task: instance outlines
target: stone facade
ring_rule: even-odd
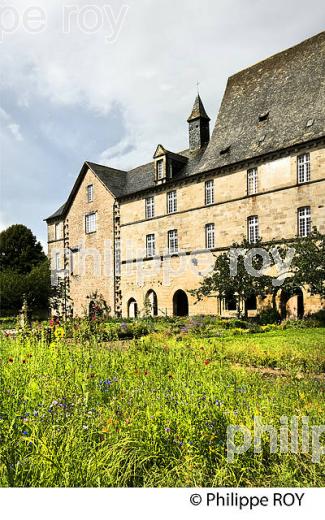
[[[255,99],[256,109],[256,142],[261,139],[261,125],[263,125],[263,143],[274,138],[274,145],[262,153],[258,148],[252,153],[252,142],[247,143],[248,157],[240,133],[236,142],[217,144],[221,136],[215,130],[209,143],[209,119],[198,95],[189,120],[189,149],[176,155],[159,146],[152,162],[129,172],[120,171],[85,162],[67,202],[53,215],[47,219],[48,227],[49,253],[54,269],[67,270],[65,274],[75,316],[87,311],[95,293],[100,293],[111,308],[114,315],[132,316],[136,312],[144,312],[148,296],[155,315],[187,314],[220,314],[229,317],[237,312],[223,301],[213,297],[197,303],[187,292],[198,287],[203,275],[210,270],[218,253],[247,236],[248,217],[258,216],[259,234],[263,241],[295,238],[298,233],[298,209],[306,207],[310,208],[312,226],[316,226],[321,233],[325,234],[325,133],[320,133],[319,120],[324,120],[324,103],[315,102],[312,96],[307,97],[313,118],[304,123],[309,128],[298,138],[296,126],[282,133],[287,141],[280,145],[275,131],[279,115],[270,102],[267,112]],[[289,71],[294,70],[294,64],[303,55],[312,59],[312,46],[323,45],[324,37],[318,36],[263,62],[259,69],[261,74],[280,63],[282,74],[286,58]],[[287,315],[298,316],[302,300],[304,314],[319,310],[324,305],[317,296],[312,296],[303,288],[287,302]],[[216,127],[222,133],[222,124],[227,127],[223,114],[230,114],[227,102],[237,80],[242,92],[245,76],[249,76],[249,85],[254,84],[251,72],[243,71],[229,80]],[[299,183],[298,162],[301,156],[308,157],[308,179]],[[169,232],[177,230],[178,254],[170,254],[168,240]],[[248,171],[254,169],[257,174],[255,194],[248,194]],[[214,246],[207,249],[206,228],[208,224],[214,224]],[[213,200],[206,201],[206,181],[213,181]],[[155,253],[148,256],[148,235],[154,236]],[[95,230],[86,229],[87,215],[95,215]],[[168,207],[169,192],[175,192],[175,207]],[[257,309],[270,303],[257,298]],[[91,202],[88,191],[89,185],[92,191]],[[290,142],[290,131],[295,132]],[[297,108],[302,100],[296,99]],[[230,106],[237,101],[231,98]]]

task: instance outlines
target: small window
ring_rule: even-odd
[[[258,216],[252,216],[248,217],[248,241],[251,243],[256,243],[259,239],[259,227]]]
[[[259,115],[259,122],[264,122],[268,120],[269,116],[269,111],[267,112],[265,112]]]
[[[214,203],[214,181],[212,180],[210,180],[205,182],[205,205],[209,205]]]
[[[153,257],[155,254],[155,235],[153,234],[148,234],[150,235],[146,235],[146,256],[149,257]]]
[[[55,267],[56,271],[59,271],[61,268],[61,256],[59,252],[58,251],[55,255]]]
[[[298,209],[298,235],[301,237],[307,237],[311,232],[311,209],[308,205],[308,207],[303,207]]]
[[[178,251],[178,233],[176,229],[168,231],[168,248],[169,254],[177,253]]]
[[[220,154],[221,156],[226,154],[230,153],[230,151],[231,147],[229,146],[225,148],[220,151]]]
[[[310,181],[310,155],[311,154],[308,153],[300,155],[297,158],[297,167],[298,183],[304,183]]]
[[[155,213],[154,208],[154,197],[152,196],[145,199],[145,215],[147,219],[153,218]]]
[[[247,171],[247,189],[248,195],[252,195],[257,193],[257,183],[258,179],[257,174],[257,168],[252,168]]]
[[[96,213],[91,213],[93,214],[86,215],[85,220],[85,230],[87,234],[92,233],[96,231]]]
[[[87,201],[88,203],[93,202],[93,185],[88,185],[87,188]]]
[[[158,160],[156,164],[157,168],[157,179],[160,180],[164,177],[164,166],[163,162],[165,162],[161,159],[162,160]]]
[[[174,213],[177,211],[177,195],[176,190],[167,193],[167,214]]]
[[[215,227],[213,223],[209,224],[208,223],[205,227],[205,243],[206,249],[213,249],[215,246]]]
[[[79,276],[79,249],[77,248],[73,249],[71,251],[70,262],[71,260],[70,269],[71,275],[77,276],[78,274]]]
[[[63,223],[61,222],[55,224],[55,239],[58,240],[62,239],[63,237]]]

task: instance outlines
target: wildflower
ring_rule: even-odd
[[[65,335],[65,331],[64,331],[63,327],[57,327],[54,333],[55,337],[59,339],[63,337]]]
[[[204,363],[206,366],[210,364],[211,361],[208,359],[207,358],[204,362]]]
[[[27,430],[25,430],[21,433],[25,436],[28,436],[29,434]]]
[[[8,360],[9,363],[13,363],[14,361],[14,360],[11,356]]]
[[[171,431],[169,427],[165,428],[165,430],[167,433],[171,433],[169,432]]]

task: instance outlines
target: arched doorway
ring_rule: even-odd
[[[146,295],[146,299],[148,302],[150,306],[150,313],[152,317],[154,317],[158,315],[158,304],[157,295],[154,290],[149,290]]]
[[[249,311],[256,311],[257,309],[257,298],[255,294],[250,295],[245,301],[245,304],[246,312]]]
[[[188,298],[186,294],[183,290],[179,289],[175,293],[173,297],[173,312],[174,316],[187,316],[189,312],[189,309]]]
[[[128,302],[128,317],[131,318],[136,318],[138,313],[138,309],[136,300],[133,298],[131,298]]]
[[[90,301],[89,306],[89,316],[91,319],[95,317],[96,317],[96,305],[94,301]]]
[[[292,318],[297,318],[301,319],[304,315],[304,299],[302,289],[299,287],[293,287],[295,288],[286,289],[282,290],[281,294],[280,303],[280,309],[281,319]]]

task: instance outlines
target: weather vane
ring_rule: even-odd
[[[199,87],[200,83],[198,80],[196,86],[197,84],[197,92],[199,95]]]

